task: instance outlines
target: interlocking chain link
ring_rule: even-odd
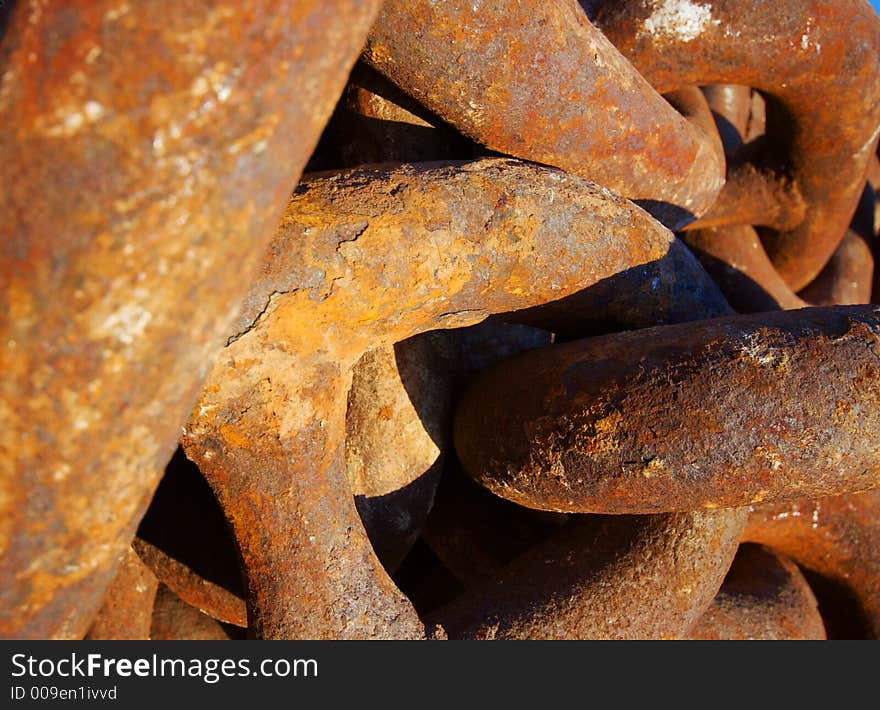
[[[16,1],[0,18],[0,152],[7,179],[0,200],[4,288],[0,457],[0,635],[11,638],[817,638],[880,635],[878,403],[880,374],[877,247],[880,111],[880,20],[863,0],[748,3],[741,0],[532,0],[213,3],[209,9],[166,3]]]

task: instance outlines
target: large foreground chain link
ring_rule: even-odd
[[[880,121],[880,20],[864,0],[749,3],[742,0],[447,0],[220,3],[211,4],[17,1],[0,9],[0,143],[5,181],[0,197],[3,288],[0,468],[0,635],[12,638],[550,638],[807,638],[880,636],[880,311],[876,268]]]

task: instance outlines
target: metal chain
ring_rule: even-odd
[[[865,1],[696,2],[572,0],[213,3],[210,9],[158,2],[134,6],[81,0],[59,8],[18,0],[0,22],[0,146],[8,186],[0,192],[0,244],[5,285],[0,503],[0,634],[12,638],[824,638],[880,636],[880,453],[880,316],[876,269],[880,115],[880,21]]]

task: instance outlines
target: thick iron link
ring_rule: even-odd
[[[0,636],[11,638],[377,638],[416,639],[832,638],[880,636],[880,541],[878,537],[880,330],[879,254],[880,20],[863,0],[787,0],[781,3],[561,0],[216,3],[212,5],[0,2],[0,150],[7,180],[0,192],[2,271],[0,443]]]

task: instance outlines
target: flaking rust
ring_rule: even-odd
[[[392,0],[384,4],[364,52],[365,61],[470,138],[494,150],[539,163],[556,166],[599,183],[631,199],[645,200],[670,228],[678,228],[707,210],[724,183],[724,168],[705,133],[675,112],[648,84],[589,20],[574,0],[532,0],[514,3],[491,0],[476,4],[459,0],[436,3],[425,0]]]
[[[878,552],[880,309],[837,305],[878,299],[880,21],[864,0],[620,0],[417,0],[180,4],[169,3],[0,1],[0,156],[6,180],[0,192],[1,370],[0,425],[0,636],[15,638],[639,639],[877,637],[880,632]]]
[[[586,339],[525,354],[493,368],[469,390],[459,405],[454,432],[458,454],[469,473],[499,495],[532,508],[569,512],[642,513],[736,506],[814,496],[842,494],[872,488],[880,484],[880,453],[875,445],[880,423],[880,310],[873,306],[840,306],[722,318]]]
[[[766,150],[756,154],[753,163],[791,176],[808,207],[804,219],[797,227],[763,234],[770,258],[792,290],[800,290],[816,277],[841,241],[863,189],[867,162],[876,149],[880,127],[880,19],[868,3],[861,0],[788,0],[784,2],[756,3],[743,0],[708,0],[698,3],[656,3],[650,0],[580,0],[590,18],[660,93],[691,84],[735,83],[759,89],[768,99]]]
[[[97,608],[118,556],[128,546],[216,350],[220,348],[285,202],[335,103],[380,3],[369,1],[182,4],[178,2],[125,3],[85,0],[53,4],[34,1],[14,3],[0,47],[0,148],[4,187],[0,191],[0,258],[2,262],[0,482],[0,635],[21,638],[81,638]]]
[[[250,292],[236,332],[213,371],[185,431],[184,448],[209,479],[234,528],[248,577],[248,612],[251,632],[264,637],[420,637],[423,627],[406,598],[396,589],[375,558],[355,509],[345,476],[342,449],[350,371],[366,349],[392,344],[421,331],[473,324],[490,315],[562,298],[628,268],[663,260],[677,242],[672,234],[628,202],[584,180],[558,171],[507,159],[488,159],[469,163],[369,167],[305,178],[291,199],[287,213],[266,256],[262,276]],[[657,274],[658,283],[677,278],[674,269]]]
[[[484,497],[448,473],[438,494],[438,507],[430,519],[425,539],[468,591],[461,597],[426,617],[445,628],[450,638],[506,639],[681,638],[711,603],[732,560],[746,518],[736,508],[695,515],[670,514],[617,518],[575,516],[555,532],[566,516],[542,516],[483,491]],[[643,326],[657,322],[684,322],[731,312],[714,288],[672,294],[639,269],[629,272],[622,288],[616,280],[583,291],[563,308],[533,308],[531,316],[545,322],[565,323],[568,331],[607,326],[608,311],[615,311],[616,329]],[[617,291],[637,293],[629,307],[609,302],[606,290]],[[688,261],[669,260],[685,281],[700,281],[690,276]],[[500,351],[482,366],[499,361]],[[534,341],[529,350],[542,344]]]

